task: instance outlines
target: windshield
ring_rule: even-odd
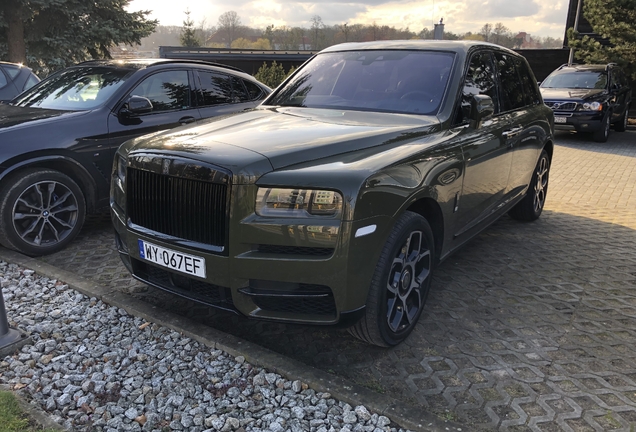
[[[328,53],[320,54],[299,71],[297,75],[265,103],[269,105],[362,110],[420,114],[435,114],[439,108],[448,80],[455,54],[441,52],[394,50],[377,51],[357,51]]]
[[[104,104],[119,87],[135,72],[131,69],[112,68],[104,67],[87,67],[71,68],[58,73],[46,79],[39,84],[24,93],[11,102],[15,105],[25,107],[35,107],[62,110],[88,110],[96,108]]]
[[[604,72],[579,71],[573,72],[559,73],[548,77],[541,85],[542,88],[564,88],[587,89],[605,89],[607,86],[607,74]]]

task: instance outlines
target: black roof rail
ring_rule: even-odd
[[[247,73],[245,71],[237,67],[225,64],[203,60],[185,59],[176,59],[154,58],[142,58],[138,59],[133,58],[129,59],[96,59],[84,61],[76,64],[76,66],[95,62],[106,61],[114,61],[119,60],[133,63],[138,62],[140,63],[147,62],[147,66],[151,66],[175,63],[185,63],[205,65],[223,68],[243,73]]]

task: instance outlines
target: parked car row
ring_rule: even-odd
[[[398,345],[414,329],[427,299],[435,266],[504,214],[523,221],[533,221],[541,215],[548,189],[555,126],[594,132],[597,139],[606,140],[610,123],[619,131],[625,128],[631,93],[623,74],[613,65],[599,67],[567,66],[556,71],[539,86],[525,59],[513,51],[488,43],[459,41],[387,41],[333,46],[322,51],[273,91],[235,68],[194,61],[145,60],[88,62],[58,72],[0,108],[0,244],[31,256],[59,251],[79,233],[86,213],[110,205],[117,248],[125,265],[137,280],[211,306],[260,319],[348,327],[352,335],[377,346]]]

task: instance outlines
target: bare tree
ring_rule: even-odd
[[[509,41],[511,37],[509,28],[504,25],[500,22],[496,23],[492,33],[493,35],[492,42],[501,45],[505,46],[509,45]]]
[[[491,39],[491,34],[493,29],[491,23],[487,23],[482,26],[482,27],[479,33],[483,36],[485,41],[490,41]]]
[[[323,48],[323,44],[324,36],[323,32],[324,26],[322,19],[319,15],[314,15],[311,19],[312,43],[312,50],[318,50]]]
[[[218,29],[225,37],[225,41],[228,47],[230,47],[232,42],[236,37],[237,33],[241,26],[241,21],[239,15],[234,11],[228,11],[219,16],[218,21]]]

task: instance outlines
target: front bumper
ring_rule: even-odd
[[[203,249],[184,247],[182,243],[161,234],[139,229],[126,220],[125,212],[115,204],[111,202],[111,213],[116,235],[116,244],[123,262],[135,278],[156,287],[214,307],[234,311],[249,317],[287,322],[349,326],[363,315],[372,276],[391,221],[388,216],[380,216],[360,221],[333,221],[315,225],[317,221],[301,220],[268,220],[251,213],[240,217],[240,209],[233,208],[229,229],[227,250],[222,254]],[[186,254],[199,256],[205,259],[206,279],[188,276],[145,260],[140,256],[138,240],[151,243]],[[357,229],[376,225],[376,231],[366,236],[355,237]],[[237,195],[250,195],[250,186],[237,185]]]
[[[554,114],[555,120],[554,127],[558,130],[568,130],[580,132],[594,132],[601,129],[603,120],[605,116],[605,111],[587,112],[574,112],[570,111],[562,112],[555,111]],[[563,119],[563,122],[558,122],[558,118]]]

